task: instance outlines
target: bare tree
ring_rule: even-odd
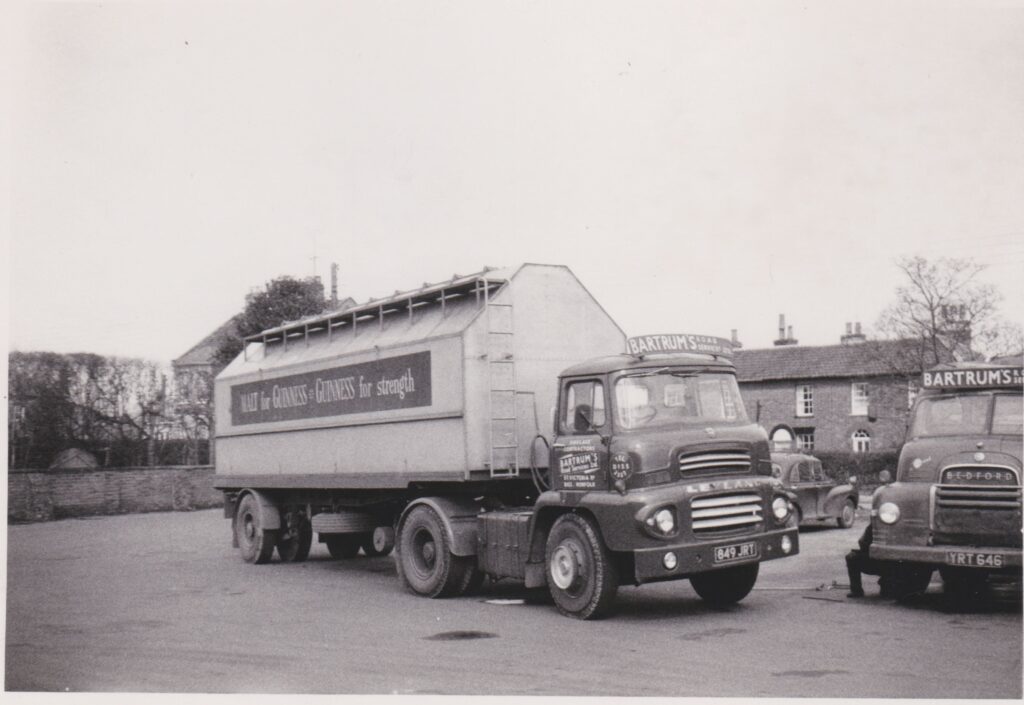
[[[1012,327],[998,319],[997,314],[1001,296],[994,286],[979,280],[985,267],[968,259],[941,258],[934,261],[917,256],[898,259],[896,264],[906,279],[896,290],[895,301],[882,312],[876,327],[883,338],[906,341],[901,350],[902,359],[894,366],[901,370],[920,369],[951,359],[975,359],[999,350],[1013,338]]]

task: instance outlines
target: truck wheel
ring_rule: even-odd
[[[251,494],[246,494],[239,504],[234,523],[234,530],[242,558],[247,562],[255,564],[263,564],[270,561],[277,541],[277,531],[261,529],[259,521],[259,507],[258,500]]]
[[[385,546],[386,550],[378,550],[375,545],[373,533],[361,535],[362,540],[360,544],[364,553],[368,557],[376,557],[390,554],[393,547],[389,547]]]
[[[597,618],[607,613],[613,603],[618,587],[618,577],[615,563],[600,537],[597,529],[590,519],[570,512],[559,517],[551,528],[547,538],[545,555],[547,567],[547,581],[549,590],[557,608],[562,614],[581,619]]]
[[[276,548],[280,559],[284,562],[302,562],[309,556],[312,540],[312,529],[310,523],[302,514],[292,513],[285,518],[286,527],[279,535]]]
[[[453,555],[450,550],[449,540],[442,521],[435,511],[429,507],[421,505],[413,508],[404,519],[399,529],[397,564],[400,576],[407,587],[414,593],[433,598],[454,596],[460,594],[468,588],[475,570],[475,557],[462,557]]]
[[[893,568],[889,580],[888,595],[898,601],[904,600],[912,596],[926,592],[931,580],[933,569],[918,566],[898,565]]]
[[[944,600],[947,607],[955,612],[970,611],[980,603],[985,591],[986,575],[974,572],[952,569],[940,570],[943,582]]]
[[[843,505],[841,513],[837,520],[839,528],[847,529],[853,526],[855,518],[856,507],[853,500],[849,500]]]
[[[362,536],[361,534],[333,534],[326,537],[325,543],[332,558],[339,559],[350,559],[356,556],[360,548]]]
[[[697,594],[706,602],[716,607],[723,607],[737,603],[747,596],[755,585],[759,570],[759,563],[744,565],[710,571],[691,576],[690,581]]]

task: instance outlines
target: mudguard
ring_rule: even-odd
[[[237,508],[246,494],[251,494],[257,499],[259,510],[259,525],[262,530],[276,530],[280,528],[281,524],[280,514],[275,504],[265,495],[257,490],[246,488],[238,493],[234,505],[235,509],[232,519],[232,546],[238,548],[237,535],[234,530],[237,517]]]
[[[854,500],[855,508],[859,501],[859,494],[851,484],[843,484],[835,487],[831,489],[826,497],[824,508],[825,514],[830,517],[839,517],[844,503],[850,499]]]
[[[421,497],[409,503],[403,511],[397,526],[402,525],[407,514],[414,508],[421,505],[427,506],[434,510],[441,519],[448,537],[452,554],[459,556],[475,556],[477,552],[477,538],[478,534],[477,517],[482,508],[479,503],[470,498],[434,497]]]

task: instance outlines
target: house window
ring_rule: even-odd
[[[866,453],[870,451],[870,434],[864,430],[859,430],[854,433],[852,437],[853,451],[856,453]]]
[[[801,417],[806,417],[813,416],[813,390],[811,385],[799,385],[796,390],[796,416]]]
[[[814,428],[800,428],[795,429],[797,449],[803,452],[809,452],[814,450]]]
[[[868,410],[869,392],[867,383],[853,383],[851,389],[851,415],[856,416],[864,416],[868,415]]]

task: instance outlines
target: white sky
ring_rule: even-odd
[[[409,2],[168,3],[34,3],[18,6],[8,17],[12,106],[9,347],[141,356],[166,361],[180,354],[242,307],[247,290],[281,274],[316,273],[327,281],[330,260],[341,264],[341,293],[362,300],[481,269],[527,261],[568,265],[628,334],[695,331],[726,337],[734,327],[748,348],[770,345],[782,312],[803,344],[837,343],[847,320],[872,325],[896,286],[895,255],[972,256],[990,266],[985,277],[1003,291],[1005,317],[1024,320],[1024,13],[1021,6],[929,3],[675,2]]]

